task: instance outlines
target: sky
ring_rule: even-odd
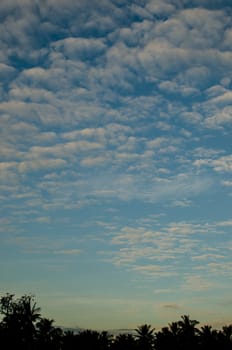
[[[232,0],[92,0],[88,2],[84,0],[1,0],[0,5],[0,229],[0,295],[10,292],[17,296],[32,293],[42,310],[42,315],[54,319],[57,325],[98,329],[135,328],[145,322],[158,329],[188,313],[192,319],[218,327],[232,322],[232,214],[232,149],[231,142],[232,118]]]

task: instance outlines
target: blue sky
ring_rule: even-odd
[[[231,322],[232,218],[231,214],[232,178],[231,128],[232,122],[232,1],[200,0],[146,0],[142,1],[110,0],[91,1],[75,0],[3,0],[0,4],[1,19],[0,24],[0,111],[1,115],[0,162],[1,233],[0,237],[1,293],[33,293],[45,316],[54,318],[59,325],[100,329],[119,328],[132,328],[147,321],[157,328],[185,314],[216,327]]]

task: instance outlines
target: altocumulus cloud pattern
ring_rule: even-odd
[[[232,1],[202,0],[145,0],[141,1],[111,0],[90,1],[52,0],[31,1],[3,0],[0,4],[0,78],[0,135],[0,165],[1,233],[0,240],[1,282],[2,292],[34,293],[43,309],[62,325],[100,328],[133,327],[144,321],[157,325],[165,324],[184,313],[215,325],[231,321],[231,281],[232,219],[231,215],[232,173],[231,133],[232,117]]]

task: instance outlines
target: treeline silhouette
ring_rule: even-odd
[[[191,320],[188,315],[182,315],[179,321],[171,323],[157,331],[148,324],[144,324],[135,329],[133,333],[122,333],[115,336],[106,331],[82,330],[77,333],[54,326],[54,321],[41,316],[40,309],[36,304],[34,296],[30,295],[24,295],[19,298],[15,298],[14,294],[6,294],[0,298],[0,311],[1,315],[0,328],[0,349],[35,350],[115,350],[201,350],[216,349],[223,350],[232,349],[232,325],[225,325],[219,330],[213,329],[210,325],[206,325],[199,327],[199,322],[195,320]]]

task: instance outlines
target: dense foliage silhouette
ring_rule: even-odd
[[[232,350],[232,324],[223,326],[220,330],[213,329],[211,325],[205,325],[198,328],[199,323],[197,320],[193,320],[187,315],[182,315],[179,321],[173,322],[167,326],[157,331],[148,324],[143,324],[137,327],[133,332],[125,334],[124,333],[114,336],[107,331],[83,330],[76,333],[72,331],[66,331],[54,326],[54,321],[41,316],[41,310],[36,304],[34,296],[30,295],[24,295],[19,298],[15,298],[14,294],[7,294],[0,298],[0,312],[1,316],[0,327],[0,349],[4,350],[8,349],[27,350],[133,350],[194,350],[214,350],[218,349],[223,350]]]

